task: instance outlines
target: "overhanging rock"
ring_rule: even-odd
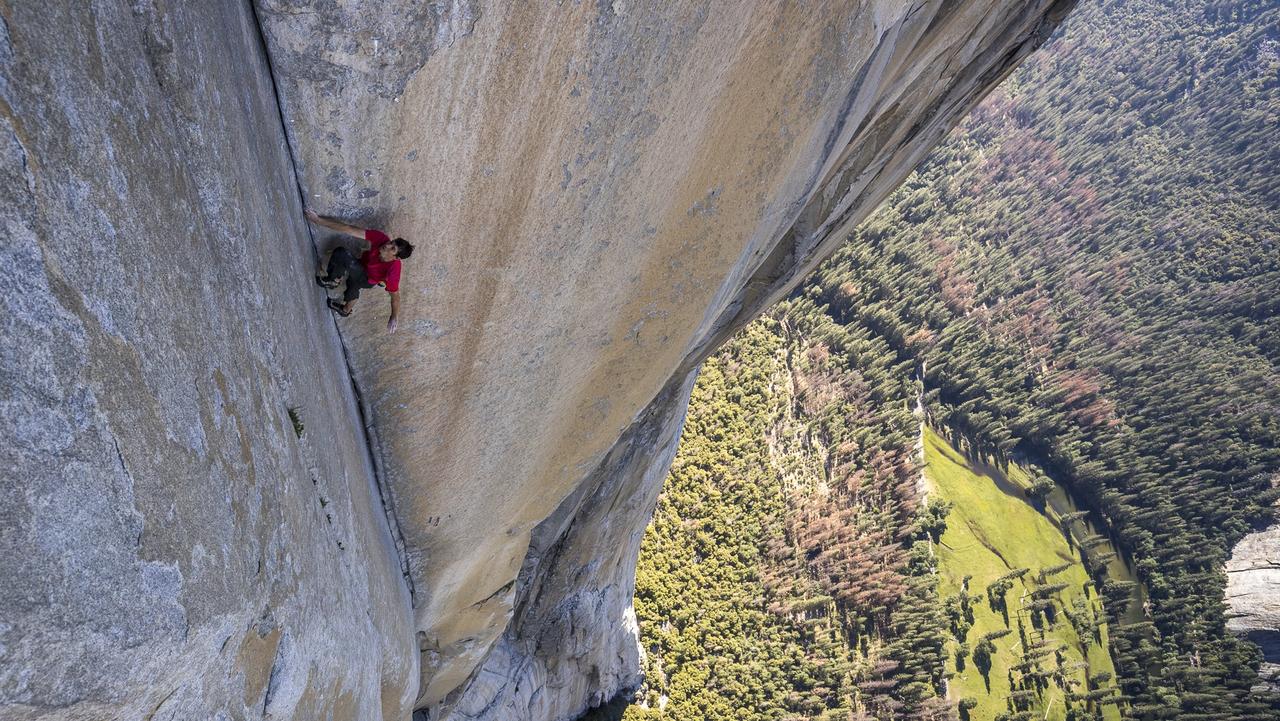
[[[256,0],[305,194],[317,210],[384,227],[419,244],[405,268],[403,332],[384,335],[385,299],[366,300],[343,329],[373,422],[416,593],[413,608],[423,674],[419,705],[461,718],[563,718],[635,679],[630,636],[617,630],[626,612],[635,556],[602,564],[618,548],[631,549],[645,522],[685,405],[679,389],[705,354],[793,285],[896,185],[964,112],[1049,34],[1073,4],[1068,0],[802,3],[682,2],[441,3]]]

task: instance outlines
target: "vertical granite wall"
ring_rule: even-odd
[[[387,301],[376,292],[342,323],[405,544],[422,670],[420,706],[459,718],[563,718],[634,680],[633,640],[625,630],[634,553],[685,407],[678,389],[707,352],[790,288],[897,184],[961,115],[1050,33],[1072,4],[1050,0],[790,3],[694,1],[369,3],[358,0],[256,0],[305,197],[318,211],[383,228],[419,244],[405,268],[401,333],[386,335]]]
[[[1229,616],[1227,624],[1228,630],[1257,644],[1263,652],[1263,663],[1259,670],[1260,687],[1280,692],[1280,525],[1274,525],[1264,530],[1250,534],[1234,547],[1231,557],[1226,564],[1227,586],[1225,594]]]
[[[418,670],[409,598],[377,489],[339,337],[311,277],[315,262],[255,16],[247,3],[131,2],[0,2],[0,218],[2,222],[0,382],[0,719],[406,719],[416,695]],[[289,408],[304,428],[296,435]]]

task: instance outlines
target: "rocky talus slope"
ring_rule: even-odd
[[[712,348],[789,288],[886,195],[965,110],[1048,35],[1070,7],[1070,0],[802,4],[719,2],[508,3],[329,0],[204,3],[54,3],[0,3],[0,78],[5,274],[2,434],[8,475],[1,487],[0,710],[5,718],[405,719],[415,707],[434,719],[561,719],[636,682],[637,652],[629,608],[636,549],[677,438],[694,369]],[[420,250],[406,263],[401,332],[385,335],[386,298],[369,293],[338,333],[310,277],[318,254],[337,242],[302,225],[300,204],[413,239]]]

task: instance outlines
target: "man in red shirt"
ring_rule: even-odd
[[[353,305],[362,289],[383,285],[390,295],[391,313],[387,326],[388,332],[396,332],[399,307],[399,286],[401,274],[401,260],[409,257],[415,247],[402,238],[392,239],[380,230],[361,228],[320,216],[309,209],[304,212],[309,221],[367,242],[368,247],[357,260],[347,248],[340,246],[332,252],[324,277],[317,276],[317,283],[325,288],[335,288],[342,280],[347,281],[342,304],[330,298],[328,306],[344,317],[351,315]]]

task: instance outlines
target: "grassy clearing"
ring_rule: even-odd
[[[973,596],[972,625],[964,636],[970,655],[959,670],[955,653],[960,642],[952,640],[947,670],[955,672],[949,684],[950,699],[973,698],[978,704],[969,711],[971,721],[990,721],[1008,710],[1011,669],[1024,658],[1024,650],[1040,641],[1061,651],[1047,654],[1039,664],[1049,678],[1046,687],[1036,693],[1030,705],[1036,719],[1066,720],[1066,695],[1054,676],[1076,685],[1077,692],[1087,689],[1087,676],[1115,672],[1107,649],[1106,624],[1093,631],[1090,623],[1079,634],[1064,611],[1070,610],[1079,617],[1102,617],[1102,605],[1080,559],[1057,526],[1027,501],[1020,491],[1031,483],[1028,473],[1013,463],[1007,472],[967,459],[930,428],[925,430],[926,481],[930,492],[954,504],[936,552],[939,560],[939,593],[944,598],[960,594],[965,576],[972,576],[967,591]],[[1051,594],[1053,621],[1043,621],[1037,629],[1029,608],[1035,589],[1061,584],[1066,586]],[[1020,579],[1013,579],[1005,595],[1007,615],[992,607],[986,589],[995,580],[1021,568],[1031,569]],[[992,641],[996,649],[986,678],[980,673],[972,653],[983,636],[1007,629],[1011,632]],[[1071,564],[1039,583],[1036,578],[1040,571]],[[1103,707],[1104,719],[1120,719],[1114,704]],[[1083,615],[1074,610],[1081,604],[1087,611]]]

